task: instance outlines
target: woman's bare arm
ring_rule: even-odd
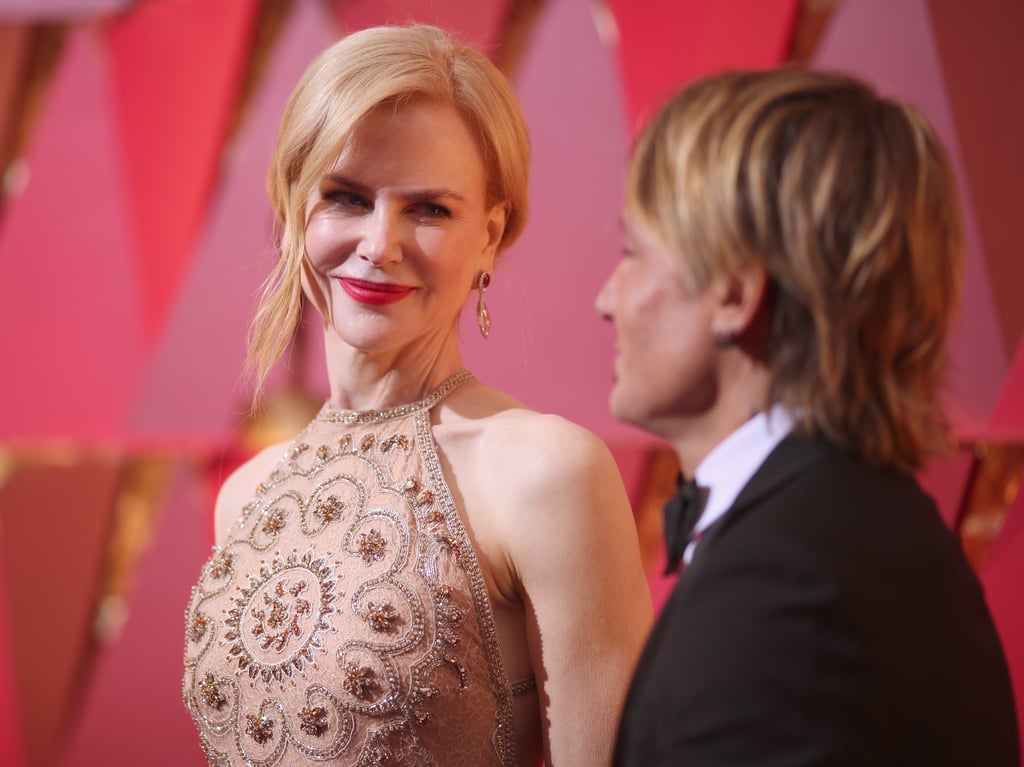
[[[281,443],[266,448],[235,470],[223,483],[217,497],[214,515],[214,540],[217,545],[223,545],[231,528],[235,524],[242,513],[243,507],[254,497],[258,484],[267,478],[284,453],[288,443]]]
[[[594,435],[557,417],[529,414],[500,436],[506,448],[494,457],[501,465],[494,497],[501,498],[498,523],[524,600],[530,657],[538,683],[547,767],[592,767],[609,764],[621,707],[638,657],[653,620],[651,601],[641,562],[635,524],[618,469],[605,445]]]

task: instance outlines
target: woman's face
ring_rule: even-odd
[[[610,408],[615,418],[669,437],[672,422],[691,420],[706,412],[714,402],[717,389],[715,370],[716,353],[712,335],[714,304],[709,290],[694,291],[686,285],[653,234],[626,212],[624,220],[626,250],[623,257],[599,293],[596,310],[615,325],[617,354],[614,364],[614,383],[610,398]]]
[[[398,351],[411,344],[445,343],[455,332],[456,318],[480,271],[491,269],[505,221],[504,205],[486,206],[486,171],[475,140],[460,115],[449,105],[416,100],[399,106],[383,105],[368,113],[345,142],[338,157],[309,195],[306,213],[304,288],[325,319],[328,331],[350,346],[366,352]]]

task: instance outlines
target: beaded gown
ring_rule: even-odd
[[[184,701],[199,729],[201,744],[210,765],[433,765],[451,767],[516,764],[512,725],[512,688],[503,668],[485,582],[474,550],[443,475],[431,429],[430,409],[471,375],[461,370],[420,402],[381,411],[337,411],[326,406],[290,446],[203,568],[186,610]]]

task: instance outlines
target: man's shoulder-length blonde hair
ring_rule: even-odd
[[[768,274],[771,329],[766,356],[772,379],[770,401],[786,404],[800,414],[802,427],[860,452],[870,462],[903,470],[920,469],[929,453],[946,445],[948,428],[938,400],[947,362],[947,336],[959,297],[962,275],[962,228],[955,180],[947,157],[927,120],[912,106],[877,96],[868,86],[850,77],[800,69],[761,72],[735,72],[712,77],[684,89],[655,116],[638,139],[627,178],[626,208],[658,237],[686,282],[700,290],[716,275],[735,274],[746,266],[761,263]]]
[[[249,363],[255,375],[257,396],[269,370],[285,350],[298,322],[302,300],[301,274],[304,252],[306,204],[312,189],[337,157],[347,137],[363,117],[380,105],[423,99],[450,105],[460,113],[478,142],[487,178],[488,204],[506,203],[507,217],[499,251],[511,245],[524,228],[528,207],[529,139],[520,106],[506,77],[483,55],[438,28],[426,25],[373,27],[350,34],[318,54],[299,80],[286,106],[268,173],[268,189],[279,229],[279,258],[265,285],[250,332]]]

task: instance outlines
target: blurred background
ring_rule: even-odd
[[[487,296],[495,327],[485,343],[466,316],[464,347],[470,369],[540,410],[559,413],[597,431],[613,449],[630,491],[657,603],[673,582],[660,576],[660,506],[671,489],[675,460],[664,446],[610,419],[605,404],[611,380],[612,337],[592,309],[597,290],[620,256],[621,183],[632,135],[667,95],[694,78],[725,68],[765,68],[794,63],[856,74],[925,111],[952,155],[960,183],[968,243],[964,302],[956,324],[949,404],[959,448],[921,475],[983,580],[1024,708],[1024,494],[1017,494],[1024,463],[1024,267],[1017,224],[1024,213],[1019,181],[1024,175],[1023,1],[1015,0],[447,0],[0,0],[0,445],[0,766],[202,765],[196,734],[180,699],[185,604],[212,541],[212,501],[223,477],[261,445],[296,432],[327,394],[318,321],[310,316],[271,381],[264,409],[249,415],[250,388],[242,375],[246,331],[257,292],[273,261],[272,220],[263,185],[266,165],[286,97],[313,55],[344,33],[374,24],[419,21],[444,26],[487,53],[511,78],[523,104],[533,140],[530,222],[522,239],[502,258]]]

